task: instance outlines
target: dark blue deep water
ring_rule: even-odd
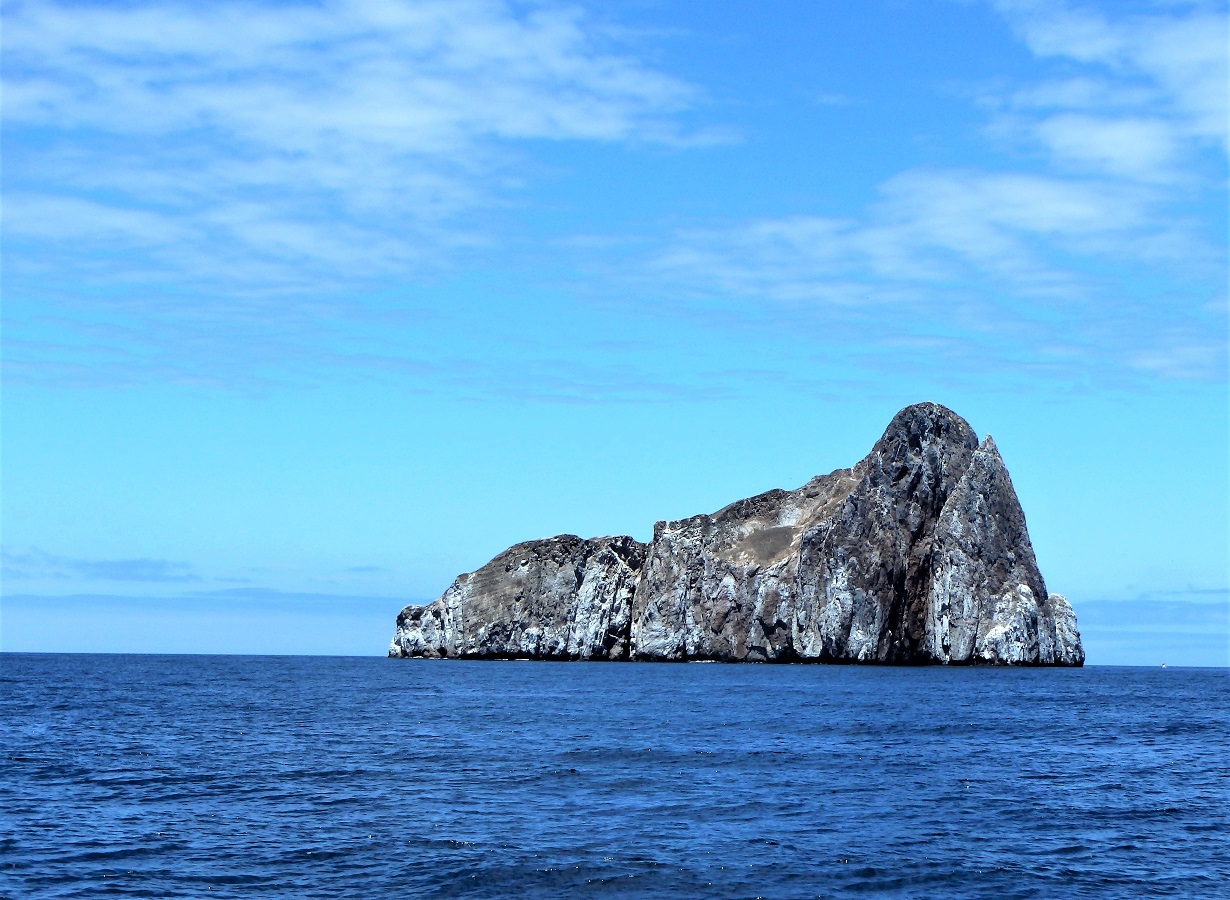
[[[1230,897],[1230,693],[1226,670],[1139,669],[1029,670],[401,661],[370,658],[36,655],[0,655],[0,894],[6,898],[99,897],[832,897]]]

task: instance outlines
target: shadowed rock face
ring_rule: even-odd
[[[648,546],[625,536],[585,540],[569,535],[516,545],[474,573],[460,576],[437,602],[401,611],[390,656],[552,659],[778,661],[1047,665],[1082,665],[1084,657],[1073,611],[1063,596],[1048,594],[1036,564],[1018,498],[992,439],[980,442],[965,420],[936,404],[917,404],[899,412],[868,456],[851,468],[816,477],[795,491],[775,490],[732,504],[713,514],[657,524]]]

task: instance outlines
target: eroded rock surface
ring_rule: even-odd
[[[625,536],[585,540],[571,534],[514,545],[477,571],[459,576],[440,599],[424,607],[407,606],[399,616],[390,656],[574,659],[627,659],[629,645],[631,602],[645,554],[645,545]]]
[[[712,514],[656,524],[648,546],[625,536],[585,540],[569,535],[515,545],[475,572],[462,576],[434,603],[401,611],[390,656],[635,660],[789,661],[1044,665],[1082,665],[1084,657],[1074,613],[1064,596],[1048,593],[1036,563],[1017,495],[992,439],[981,441],[965,421],[942,406],[924,403],[900,411],[867,457],[854,466],[815,478],[795,491],[775,490],[737,502]]]

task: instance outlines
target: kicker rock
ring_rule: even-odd
[[[868,456],[851,468],[816,477],[795,491],[775,490],[737,502],[713,514],[657,524],[648,546],[625,537],[584,540],[571,535],[518,544],[475,572],[460,576],[438,601],[423,607],[407,607],[400,615],[389,655],[415,657],[764,661],[1045,665],[1080,666],[1084,659],[1073,609],[1060,594],[1048,594],[1036,563],[1018,498],[992,439],[981,441],[965,421],[940,405],[920,403],[899,412]]]

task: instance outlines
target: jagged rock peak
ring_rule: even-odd
[[[727,505],[713,514],[656,524],[649,545],[622,536],[585,540],[569,535],[518,544],[473,573],[463,575],[434,603],[401,611],[390,656],[618,660],[810,661],[927,664],[1083,665],[1084,656],[1074,613],[1064,596],[1047,593],[1032,550],[1019,500],[992,438],[980,442],[968,422],[940,404],[919,403],[900,410],[863,461],[815,478],[794,491],[777,489]]]

